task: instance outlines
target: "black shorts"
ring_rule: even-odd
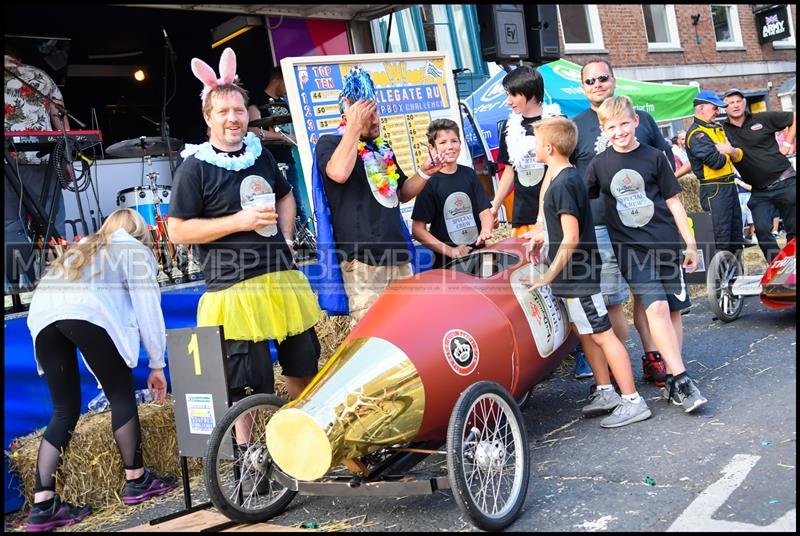
[[[566,297],[560,297],[566,308],[570,320],[578,334],[585,335],[604,332],[612,328],[607,312],[603,294],[600,292],[590,296],[570,298]]]
[[[661,250],[652,250],[645,252],[632,248],[622,248],[617,251],[617,256],[621,272],[628,283],[632,293],[637,297],[644,308],[657,301],[667,300],[670,312],[678,311],[688,308],[691,303],[689,298],[682,265],[682,257],[679,251],[667,249]]]
[[[256,342],[237,340],[226,340],[228,356],[228,385],[231,393],[242,391],[246,387],[251,387],[255,393],[274,393],[274,377],[273,366],[267,341]],[[317,373],[320,353],[320,344],[313,327],[300,334],[287,337],[284,341],[277,345],[278,362],[280,363],[283,375],[291,377],[311,377]]]

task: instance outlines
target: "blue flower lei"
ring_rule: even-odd
[[[243,154],[233,157],[226,153],[217,153],[209,141],[199,145],[191,144],[187,144],[184,150],[180,154],[185,159],[193,155],[199,160],[227,170],[236,171],[251,167],[262,152],[262,147],[261,142],[252,132],[248,132],[244,139],[245,150]]]

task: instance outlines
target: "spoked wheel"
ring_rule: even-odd
[[[256,394],[243,399],[230,408],[215,427],[209,439],[204,466],[204,480],[211,500],[219,511],[234,521],[244,523],[262,522],[281,513],[297,494],[272,479],[273,463],[266,446],[266,424],[272,416],[286,401],[274,395]]]
[[[496,383],[483,381],[472,385],[462,393],[454,408],[448,425],[447,442],[447,460],[449,481],[457,503],[462,511],[481,529],[489,531],[502,530],[516,519],[524,502],[529,480],[529,447],[525,430],[518,404],[505,389]]]
[[[733,294],[733,286],[737,277],[743,275],[744,271],[741,261],[732,253],[721,249],[712,258],[709,264],[707,275],[707,285],[708,297],[711,308],[716,317],[727,323],[737,319],[741,312],[744,304],[744,298]]]

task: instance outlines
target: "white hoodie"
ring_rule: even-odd
[[[85,266],[80,277],[74,281],[68,281],[60,271],[46,273],[35,291],[30,305],[27,322],[34,341],[41,330],[58,320],[84,320],[105,329],[113,341],[119,353],[130,368],[136,368],[141,344],[148,355],[150,368],[165,368],[165,325],[160,302],[161,296],[157,280],[157,268],[154,256],[150,249],[120,228],[111,235],[109,245],[101,247],[89,265]],[[37,359],[38,374],[42,375],[43,371]]]

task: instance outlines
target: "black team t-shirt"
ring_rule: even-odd
[[[450,246],[463,245],[473,246],[481,230],[479,213],[490,208],[491,204],[473,169],[459,164],[454,173],[450,174],[441,171],[432,175],[424,189],[416,198],[411,219],[430,223],[430,233],[442,242]],[[450,261],[449,257],[434,253],[434,262],[432,268],[439,268]]]
[[[173,182],[169,211],[169,215],[183,219],[203,218],[208,219],[229,216],[242,210],[254,194],[275,192],[276,201],[291,193],[291,187],[280,172],[274,159],[269,152],[263,151],[252,166],[243,170],[231,171],[199,160],[193,156],[188,157],[176,170]],[[254,231],[237,232],[220,238],[213,242],[197,245],[208,291],[222,290],[239,282],[262,274],[294,268],[291,253],[278,226],[277,234],[268,238]],[[243,155],[243,150],[227,154],[234,156]]]
[[[512,227],[519,227],[525,225],[532,225],[536,223],[539,207],[539,197],[543,178],[547,167],[535,161],[533,153],[534,148],[533,133],[533,125],[542,119],[540,115],[532,118],[523,118],[521,123],[525,131],[526,142],[530,144],[530,152],[521,162],[514,166],[514,197],[512,215]],[[511,166],[508,148],[508,121],[503,121],[499,129],[501,133],[498,157],[498,162]]]
[[[549,244],[548,255],[552,262],[555,257],[564,237],[560,219],[561,214],[570,214],[578,220],[579,234],[579,242],[562,270],[551,283],[551,289],[554,295],[569,298],[589,296],[600,293],[600,279],[601,259],[597,247],[593,221],[587,191],[582,179],[574,167],[567,167],[559,172],[552,180],[543,198],[543,209]]]
[[[674,253],[681,249],[681,239],[673,216],[666,204],[666,200],[680,193],[681,188],[664,154],[660,151],[641,143],[635,150],[623,154],[611,148],[598,155],[590,164],[584,178],[587,184],[590,197],[600,196],[603,201],[605,219],[612,242],[616,248],[633,248],[644,252],[661,250]]]
[[[370,265],[400,265],[411,261],[399,205],[389,208],[380,203],[372,191],[361,156],[357,156],[354,167],[348,180],[342,184],[329,179],[325,171],[326,167],[343,136],[331,134],[322,136],[316,146],[316,153],[318,170],[324,181],[325,192],[329,204],[336,247],[340,260],[351,260],[355,259]],[[407,178],[398,165],[397,170],[399,176],[397,190],[401,189]]]

